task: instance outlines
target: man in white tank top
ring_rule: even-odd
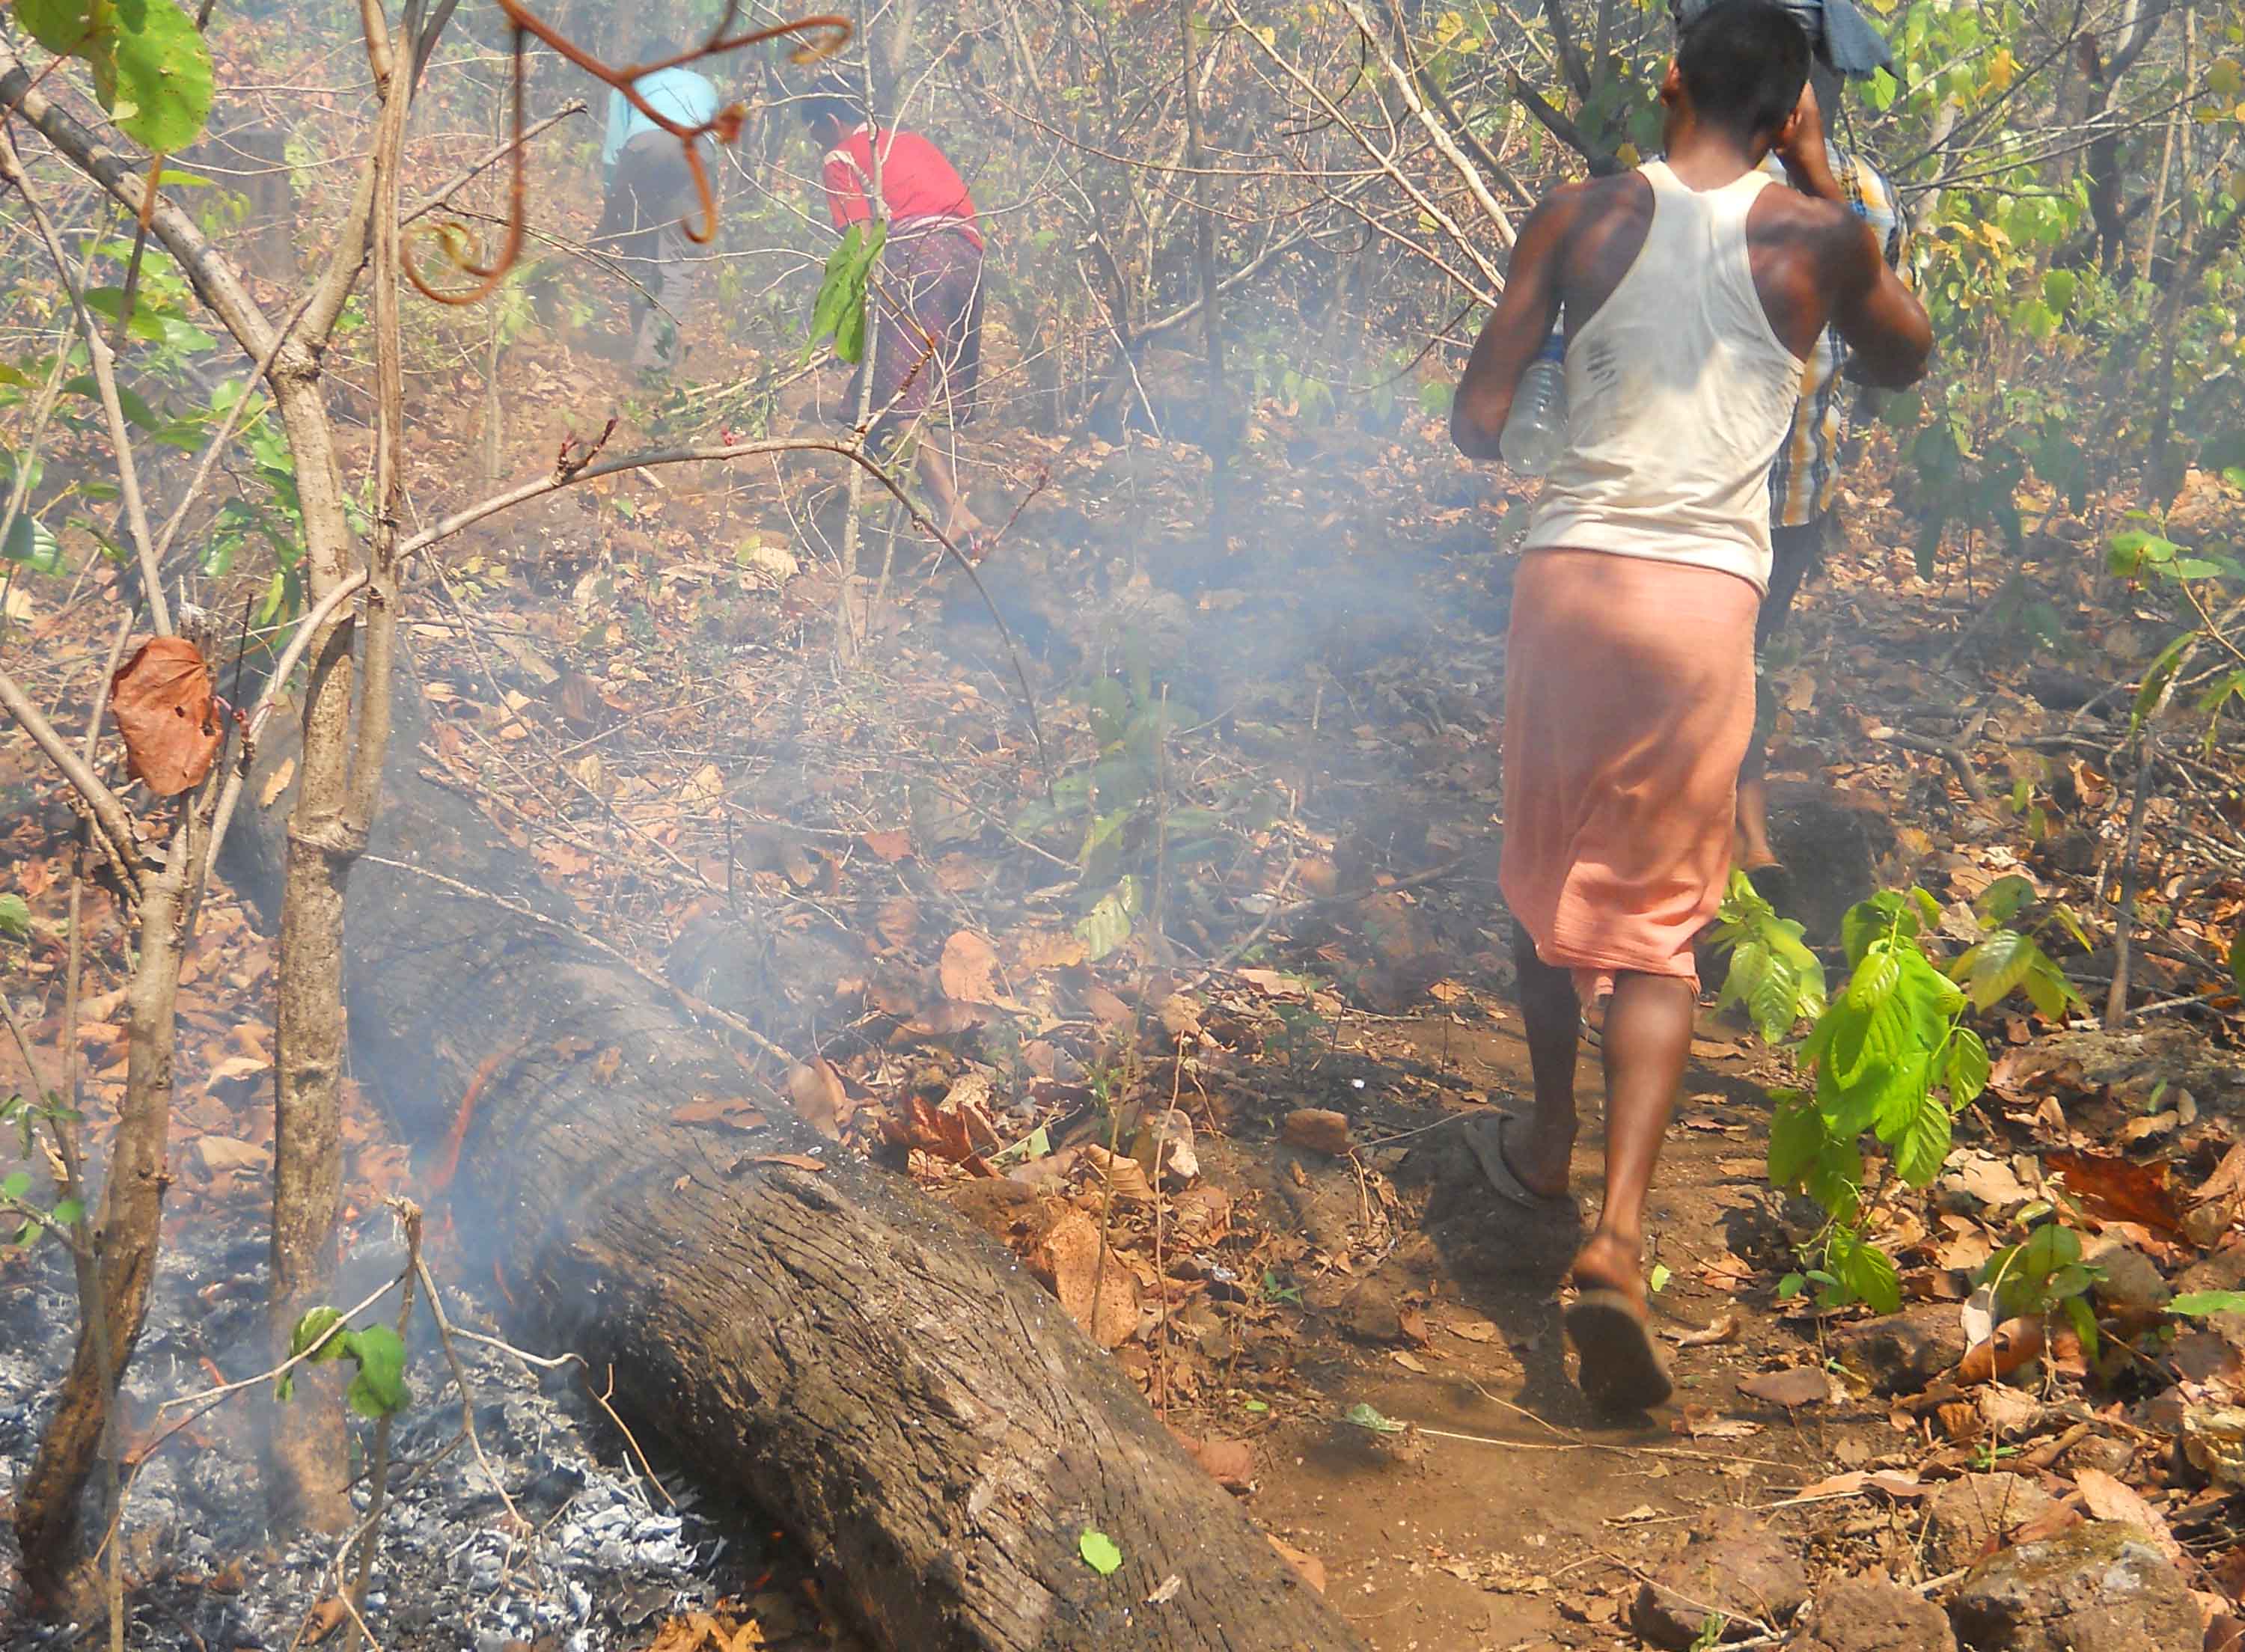
[[[1685,30],[1660,93],[1667,112],[1665,161],[1557,190],[1523,225],[1501,303],[1476,342],[1453,407],[1452,434],[1468,456],[1495,459],[1516,384],[1564,310],[1570,442],[1539,498],[1515,587],[1506,662],[1505,834],[1500,882],[1516,922],[1516,957],[1536,1093],[1531,1118],[1501,1121],[1475,1143],[1494,1182],[1530,1209],[1565,1211],[1577,1115],[1573,1085],[1582,1005],[1605,997],[1606,1178],[1599,1224],[1574,1259],[1567,1327],[1585,1391],[1608,1408],[1638,1411],[1666,1399],[1671,1386],[1647,1327],[1642,1262],[1644,1203],[1686,1062],[1698,989],[1692,941],[1719,904],[1730,864],[1736,778],[1753,722],[1753,620],[1771,569],[1769,471],[1792,422],[1805,359],[1828,323],[1855,351],[1858,377],[1902,385],[1922,373],[1931,342],[1924,312],[1889,271],[1863,220],[1825,193],[1821,125],[1807,83],[1810,48],[1798,24],[1772,0],[1715,0]],[[1773,151],[1785,162],[1791,189],[1756,170]]]

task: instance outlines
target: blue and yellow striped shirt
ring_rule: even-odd
[[[1804,526],[1830,511],[1836,492],[1841,443],[1846,430],[1841,379],[1848,350],[1835,333],[1828,328],[1806,362],[1794,424],[1771,471],[1772,526]],[[1869,161],[1828,143],[1829,166],[1849,205],[1879,235],[1886,261],[1908,281],[1909,222],[1891,181]],[[1784,169],[1774,155],[1765,159],[1762,168],[1784,179]]]

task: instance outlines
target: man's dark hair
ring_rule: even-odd
[[[1711,125],[1750,142],[1781,129],[1797,105],[1809,72],[1811,49],[1808,37],[1792,14],[1772,0],[1718,0],[1685,24],[1678,44],[1677,64],[1694,112]]]
[[[798,114],[805,125],[815,127],[823,120],[831,118],[846,127],[858,124],[863,118],[861,100],[841,75],[831,73],[821,76],[797,105]]]

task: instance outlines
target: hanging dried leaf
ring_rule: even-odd
[[[193,789],[207,775],[222,739],[207,667],[195,644],[179,637],[157,637],[144,644],[112,679],[112,709],[125,744],[130,772],[158,796],[173,796]]]

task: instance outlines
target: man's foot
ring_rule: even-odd
[[[1562,1146],[1555,1154],[1548,1144],[1539,1147],[1533,1129],[1509,1114],[1470,1119],[1462,1127],[1468,1147],[1493,1188],[1509,1202],[1538,1214],[1563,1215],[1573,1220],[1580,1212],[1569,1190],[1568,1162],[1571,1143]]]
[[[1603,1410],[1618,1412],[1641,1412],[1666,1402],[1673,1388],[1651,1332],[1645,1284],[1639,1270],[1641,1247],[1601,1229],[1579,1252],[1570,1273],[1579,1296],[1564,1317],[1565,1330],[1577,1356],[1579,1385],[1592,1402]]]

